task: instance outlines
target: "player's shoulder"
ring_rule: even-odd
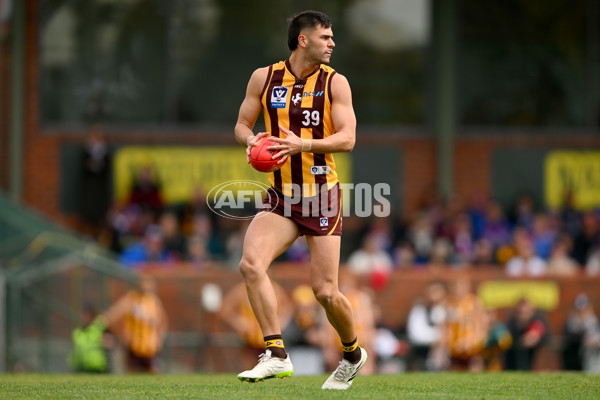
[[[260,80],[264,81],[268,75],[270,69],[270,65],[266,67],[261,67],[254,70],[251,76],[251,80]]]
[[[279,62],[263,67],[258,68],[254,70],[251,77],[251,81],[263,82],[264,83],[269,76],[270,72],[276,70],[285,68],[285,61],[279,61]]]
[[[340,94],[346,91],[350,91],[350,85],[348,79],[342,74],[333,70],[334,73],[331,78],[331,92]]]

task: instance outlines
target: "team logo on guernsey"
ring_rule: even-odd
[[[311,169],[311,174],[314,175],[326,175],[330,173],[330,171],[331,171],[329,166],[312,166]]]
[[[271,108],[285,108],[287,100],[287,96],[289,88],[284,86],[275,86],[272,91],[271,98]]]
[[[301,93],[296,93],[296,94],[292,99],[292,103],[293,101],[294,105],[298,105],[298,101],[299,103],[302,99],[301,95],[299,94]]]

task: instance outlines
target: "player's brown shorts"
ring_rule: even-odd
[[[264,199],[264,206],[263,210],[269,212],[291,219],[297,226],[300,234],[310,236],[326,236],[330,235],[341,236],[342,228],[341,191],[338,183],[324,194],[311,197],[304,197],[298,201],[284,195],[272,187],[268,189],[268,192]]]

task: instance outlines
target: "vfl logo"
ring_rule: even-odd
[[[327,227],[328,225],[328,217],[324,217],[320,218],[320,227]]]
[[[300,94],[301,93],[296,93],[296,94],[292,99],[292,100],[294,104],[294,105],[298,105],[298,102],[300,102],[302,98]]]
[[[287,100],[287,96],[289,88],[284,86],[275,86],[272,91],[271,98],[271,108],[285,108]]]

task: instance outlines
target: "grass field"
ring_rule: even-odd
[[[326,376],[302,376],[251,384],[237,381],[234,375],[76,375],[9,374],[0,375],[0,398],[5,399],[129,399],[276,399],[281,400],[304,399],[475,399],[479,400],[486,399],[600,399],[600,376],[563,373],[536,374],[530,373],[484,373],[480,374],[452,373],[424,374],[411,373],[398,375],[359,376],[350,390],[343,392],[322,391],[320,387]]]

